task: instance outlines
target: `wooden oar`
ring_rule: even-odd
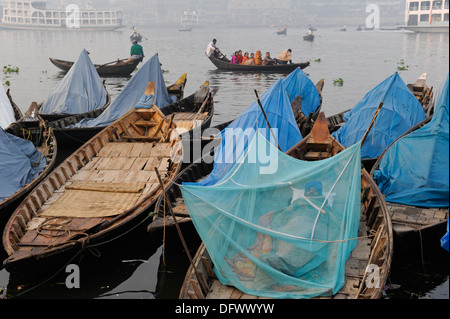
[[[105,66],[113,63],[122,62],[127,60],[129,59],[125,59],[119,60],[120,59],[110,62],[106,63],[102,65],[97,66],[96,69],[98,69]]]

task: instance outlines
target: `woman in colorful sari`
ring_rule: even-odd
[[[245,53],[244,56],[244,60],[243,64],[246,65],[252,65],[256,64],[254,62],[255,58],[254,53],[251,53],[250,57],[246,60],[245,59],[247,56],[248,58],[248,53]]]
[[[246,52],[245,53],[243,56],[242,61],[243,63],[249,60],[249,54],[250,53]]]
[[[239,64],[238,56],[238,52],[237,50],[233,56],[232,55],[231,62],[229,63],[234,64]]]
[[[261,65],[262,59],[261,51],[257,50],[259,51],[256,51],[254,63],[256,64],[254,65]]]

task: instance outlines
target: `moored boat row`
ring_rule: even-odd
[[[326,118],[322,108],[323,79],[315,85],[297,65],[288,77],[279,80],[235,120],[217,126],[217,135],[207,135],[203,133],[212,123],[216,90],[212,90],[207,81],[194,93],[183,99],[186,73],[172,86],[166,88],[157,56],[134,75],[119,97],[94,117],[83,116],[72,123],[65,122],[64,129],[72,130],[91,129],[95,130],[78,149],[38,183],[12,214],[3,232],[3,243],[8,256],[3,265],[10,273],[33,276],[57,270],[86,251],[90,246],[114,239],[141,223],[148,223],[148,232],[183,223],[193,223],[203,242],[187,272],[179,298],[205,298],[235,299],[250,298],[296,298],[380,299],[388,279],[395,246],[391,204],[366,167],[361,168],[363,146],[377,142],[371,127],[384,120],[383,108],[389,108],[387,101],[374,99],[370,104],[376,104],[378,117],[362,128],[365,134],[345,147],[329,129],[330,118]],[[445,103],[436,103],[431,90],[420,82],[417,90],[409,89],[393,96],[400,99],[405,95],[420,121],[412,122],[400,135],[404,136],[422,128],[445,108]],[[247,163],[243,161],[255,147],[268,147],[270,156],[280,159],[278,169],[264,176],[260,169],[266,169],[265,162]],[[199,143],[201,150],[209,150],[208,154],[185,154],[187,144]],[[72,115],[44,124],[53,131],[58,130],[55,123],[70,119]],[[235,132],[252,128],[254,133],[244,136]],[[374,266],[379,276],[377,283],[371,281]],[[444,208],[441,223],[448,220],[448,207]],[[230,148],[226,141],[231,137],[238,142]],[[311,195],[308,186],[312,183],[317,194]],[[387,82],[400,81],[397,74]],[[390,143],[381,146],[386,153]],[[221,163],[219,157],[228,160]]]

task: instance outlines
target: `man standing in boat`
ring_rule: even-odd
[[[219,58],[220,52],[220,51],[216,46],[217,41],[218,40],[214,39],[209,44],[206,51],[207,56],[209,57],[213,56],[214,57]]]
[[[132,45],[130,53],[132,61],[133,60],[142,59],[144,56],[143,47],[140,45],[139,45],[137,40],[133,40],[133,45]]]

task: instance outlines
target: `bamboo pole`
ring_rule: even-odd
[[[377,117],[378,116],[381,109],[383,105],[383,102],[381,102],[376,111],[370,124],[368,129],[367,130],[364,135],[361,144],[361,148],[367,138],[368,135],[374,124]]]
[[[201,275],[196,267],[191,255],[189,251],[183,235],[181,231],[180,227],[173,211],[171,203],[167,199],[165,188],[157,167],[155,167],[155,171],[157,175],[158,179],[163,191],[164,199],[165,203],[169,209],[169,211],[171,214],[179,236],[187,255],[191,265],[193,268],[197,278],[201,285],[205,293],[208,293],[209,291],[208,287],[205,281],[203,276],[201,276]]]
[[[260,108],[262,111],[266,121],[271,133],[274,138],[277,145],[277,148],[281,151],[282,151],[280,147],[276,138],[276,137],[273,132],[270,124],[266,113],[264,109],[263,108],[262,104],[260,100],[256,88],[254,91],[256,95],[258,104],[260,107]]]

